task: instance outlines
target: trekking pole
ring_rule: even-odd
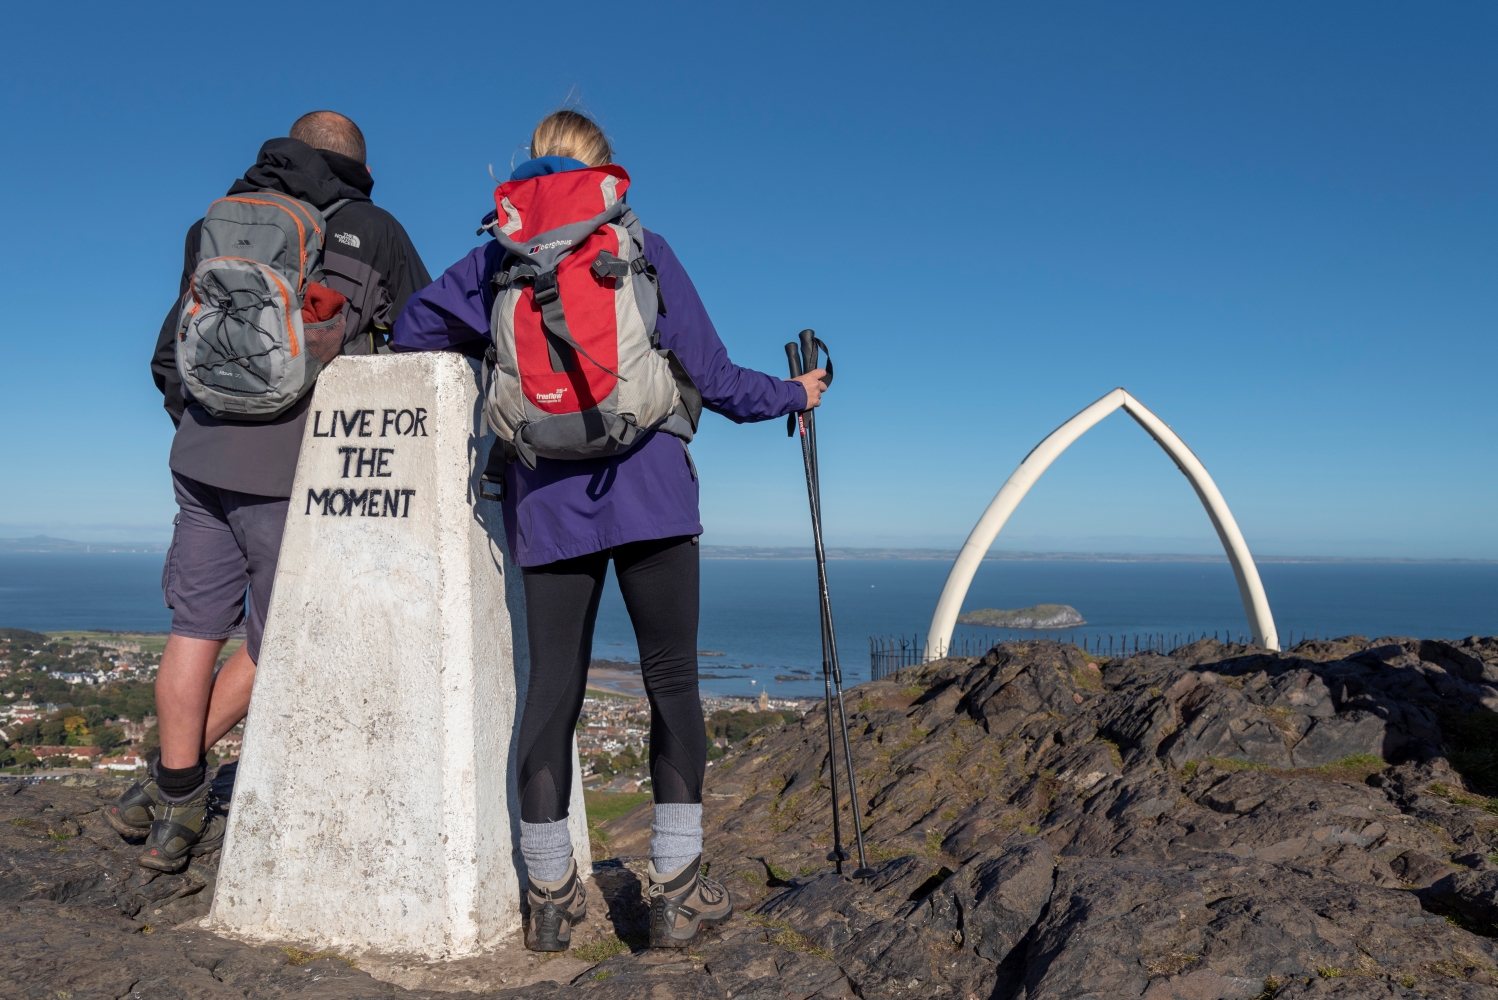
[[[841,845],[837,767],[836,762],[830,662],[827,655],[825,616],[824,611],[819,622],[822,641],[822,654],[824,685],[824,702],[827,718],[829,753],[829,765],[832,799],[833,849],[826,859],[834,862],[837,874],[842,875],[842,863],[849,857]],[[813,526],[814,541],[819,538],[819,513],[816,503],[810,443],[806,433],[805,411],[788,415],[787,435],[794,435],[799,427]],[[804,374],[798,346],[794,343],[786,343],[785,348],[792,379]]]
[[[814,547],[818,576],[824,682],[829,730],[829,763],[833,778],[834,852],[828,859],[836,861],[838,874],[842,873],[841,861],[848,859],[840,844],[836,779],[836,761],[832,731],[832,694],[836,696],[837,714],[849,784],[850,802],[854,822],[859,865],[852,875],[857,879],[872,877],[875,873],[867,863],[856,784],[856,778],[847,726],[840,665],[831,610],[821,520],[819,466],[816,442],[814,412],[809,409],[796,416],[796,421],[787,428],[792,432],[800,425],[812,523]],[[818,368],[819,352],[827,349],[811,330],[803,330],[800,336],[799,352],[795,343],[785,345],[793,377]],[[829,352],[825,385],[831,385],[832,364]]]

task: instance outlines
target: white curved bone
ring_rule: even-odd
[[[1040,442],[1006,481],[975,526],[958,555],[941,594],[929,628],[923,658],[930,660],[944,655],[963,602],[980,563],[1007,520],[1039,477],[1074,441],[1114,411],[1122,407],[1165,450],[1192,485],[1212,521],[1234,571],[1255,644],[1271,650],[1279,649],[1276,627],[1254,560],[1226,503],[1208,472],[1183,441],[1159,418],[1122,388],[1115,389],[1071,418]]]

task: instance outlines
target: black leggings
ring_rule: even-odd
[[[573,735],[582,704],[592,648],[593,632],[609,559],[613,558],[622,594],[636,634],[645,689],[651,703],[650,768],[656,803],[700,803],[706,760],[706,737],[698,691],[697,634],[699,607],[699,568],[696,538],[680,537],[631,543],[588,555],[523,570],[530,655],[529,687],[520,726],[518,769],[522,819],[532,824],[566,819],[571,795]]]

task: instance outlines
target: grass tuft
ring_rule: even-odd
[[[933,827],[925,830],[925,842],[924,853],[929,857],[935,857],[940,853],[942,840],[943,842],[944,837],[940,829]]]
[[[592,944],[580,946],[572,950],[574,956],[586,962],[597,963],[630,950],[629,946],[617,936],[610,937]]]
[[[768,942],[790,950],[813,955],[828,960],[832,959],[831,954],[815,944],[809,939],[786,923],[755,914],[747,914],[747,919],[753,924],[765,929]]]
[[[1381,771],[1388,766],[1386,761],[1378,755],[1365,753],[1351,755],[1329,764],[1317,767],[1318,771],[1326,772],[1335,769],[1345,769],[1375,771]]]
[[[1245,770],[1268,770],[1268,766],[1259,763],[1228,758],[1212,757],[1206,761],[1219,770],[1233,772]]]
[[[1254,997],[1253,1000],[1272,1000],[1282,987],[1283,983],[1277,978],[1273,976],[1269,976],[1263,981],[1261,992]]]
[[[358,968],[354,960],[329,952],[309,952],[293,947],[286,946],[281,948],[288,958],[288,965],[298,966],[322,959],[336,959],[344,962],[352,968]]]

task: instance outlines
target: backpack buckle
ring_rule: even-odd
[[[559,298],[559,293],[556,270],[552,270],[536,275],[533,283],[534,295],[534,300],[537,305],[544,306]]]

